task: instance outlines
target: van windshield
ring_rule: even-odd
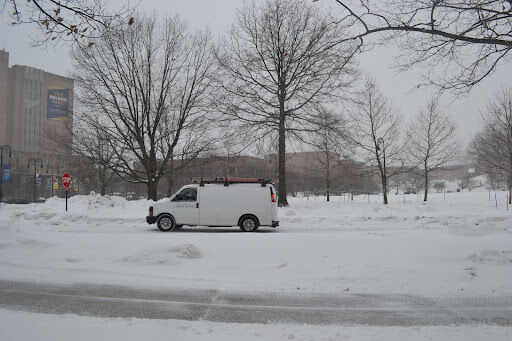
[[[197,201],[197,188],[185,188],[175,195],[175,197],[171,200],[174,201],[190,201],[194,202]]]

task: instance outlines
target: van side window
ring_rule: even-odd
[[[185,188],[174,197],[172,201],[186,201],[193,202],[197,201],[197,188]]]

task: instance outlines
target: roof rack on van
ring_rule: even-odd
[[[207,184],[224,184],[224,186],[229,186],[230,184],[251,183],[259,183],[263,187],[272,182],[263,178],[252,178],[230,177],[226,177],[204,178],[201,177],[200,179],[196,178],[192,178],[192,183],[198,183],[201,187]]]

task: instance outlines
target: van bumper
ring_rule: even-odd
[[[272,225],[270,226],[274,227],[278,227],[279,225],[279,221],[272,221]]]
[[[152,224],[156,223],[157,219],[157,217],[151,216],[146,216],[146,220],[148,224]]]

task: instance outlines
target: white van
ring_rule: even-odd
[[[274,185],[262,179],[217,178],[212,180],[184,186],[172,196],[157,203],[149,208],[149,213],[146,219],[149,224],[156,224],[161,231],[172,231],[180,228],[184,225],[195,226],[239,226],[243,232],[254,232],[261,226],[277,227],[279,223],[277,219],[277,198]]]

